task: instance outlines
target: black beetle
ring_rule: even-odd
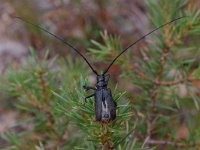
[[[110,75],[109,74],[105,75],[103,74],[101,75],[97,75],[97,82],[95,87],[88,86],[84,86],[82,87],[86,90],[90,90],[91,89],[95,91],[95,93],[86,97],[85,100],[94,96],[95,98],[95,107],[96,121],[110,121],[115,119],[116,117],[116,107],[117,105],[115,101],[113,100],[111,90],[108,88],[107,87]],[[108,77],[107,79],[105,78]]]
[[[86,85],[82,87],[86,90],[94,90],[94,94],[90,95],[85,98],[85,100],[94,96],[95,100],[95,108],[96,120],[99,121],[111,121],[115,119],[116,117],[116,109],[117,105],[112,96],[111,90],[108,88],[107,87],[110,75],[108,74],[107,73],[115,61],[125,52],[131,47],[149,35],[155,31],[173,22],[182,18],[184,17],[180,17],[172,20],[156,28],[143,36],[131,44],[126,48],[118,55],[116,56],[107,68],[102,74],[98,74],[96,70],[94,70],[94,69],[83,54],[80,53],[77,49],[67,42],[62,38],[37,25],[34,24],[20,17],[14,17],[21,20],[45,32],[46,32],[57,39],[73,49],[75,51],[82,57],[91,69],[96,75],[97,77],[97,82],[95,86],[96,87],[86,86]],[[106,78],[107,76],[107,80]]]

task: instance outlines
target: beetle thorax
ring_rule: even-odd
[[[107,81],[105,79],[105,75],[98,75],[97,78],[97,82],[96,86],[99,90],[99,88],[103,88],[107,87]]]

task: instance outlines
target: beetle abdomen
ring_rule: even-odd
[[[111,90],[107,88],[105,89],[101,89],[96,91],[95,94],[95,108],[96,120],[99,121],[111,121],[115,119],[116,117],[116,104],[113,100]]]

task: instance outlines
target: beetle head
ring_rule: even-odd
[[[100,87],[106,87],[108,83],[109,78],[106,79],[106,76],[110,77],[108,76],[110,75],[106,75],[102,74],[103,75],[97,75],[97,85],[96,83],[97,88]]]

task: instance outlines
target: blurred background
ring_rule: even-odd
[[[49,31],[65,39],[84,54],[93,65],[100,71],[108,65],[110,61],[103,61],[103,59],[96,59],[94,54],[91,58],[89,47],[90,48],[94,46],[92,40],[102,43],[103,39],[100,32],[104,35],[108,34],[112,35],[116,35],[120,37],[120,43],[121,47],[126,47],[126,46],[154,28],[156,25],[152,24],[151,19],[148,19],[149,15],[149,10],[144,0],[93,0],[95,1],[87,0],[83,1],[79,0],[33,0],[29,1],[25,0],[20,0],[16,1],[12,0],[1,0],[0,3],[0,76],[3,77],[9,68],[13,68],[17,70],[22,64],[26,64],[26,60],[30,55],[29,47],[32,47],[39,59],[42,59],[47,49],[49,50],[48,60],[56,56],[61,59],[66,59],[69,55],[72,59],[72,61],[80,60],[79,67],[84,63],[81,57],[77,55],[74,51],[58,41],[54,38],[27,24],[17,19],[13,18],[13,16],[19,16],[33,23],[41,26],[45,28]],[[19,124],[20,115],[19,110],[15,108],[15,96],[11,95],[7,90],[7,85],[1,79],[0,94],[0,134],[4,133],[18,124]],[[113,85],[117,83],[121,85],[121,89],[129,92],[133,90],[137,90],[133,85],[128,82],[128,79],[123,80],[118,77],[123,71],[118,65],[114,65],[110,71]],[[147,43],[143,41],[129,50],[128,57],[135,56],[139,56],[137,49],[146,47]],[[0,149],[9,145],[9,143],[4,139],[0,137]],[[89,81],[94,82],[95,78],[90,71],[87,71],[89,76]],[[107,55],[107,58],[116,56],[121,49],[120,49],[109,55]],[[198,9],[200,7],[200,0],[192,1]],[[199,39],[195,38],[195,45],[200,47]],[[27,128],[22,126],[21,126],[20,130]],[[183,129],[185,134],[187,129]],[[133,62],[135,60],[128,59]],[[184,87],[182,92],[184,92]]]
[[[148,14],[148,10],[145,6],[144,1],[138,0],[126,0],[108,1],[104,0],[98,1],[83,0],[85,1],[75,0],[76,1],[68,0],[34,0],[30,1],[24,0],[17,1],[9,0],[1,0],[0,3],[0,67],[0,74],[4,74],[7,68],[11,66],[18,67],[29,54],[29,47],[33,47],[35,50],[38,56],[42,57],[48,48],[50,51],[50,57],[57,55],[64,57],[69,54],[76,56],[73,58],[83,60],[75,52],[58,41],[55,38],[51,37],[37,29],[30,26],[19,20],[13,18],[12,16],[19,16],[35,24],[40,25],[57,35],[64,38],[81,51],[85,55],[87,52],[87,48],[91,47],[91,39],[96,40],[101,42],[101,37],[99,33],[101,31],[106,31],[111,34],[115,34],[121,36],[121,44],[125,46],[149,31],[149,23],[147,18]],[[11,105],[12,101],[7,101],[7,96],[1,90],[1,103],[0,110],[1,114],[0,125],[0,132],[4,132],[8,128],[13,125],[16,119],[17,115],[15,111],[8,111],[5,106]],[[98,65],[104,65],[102,61],[99,63],[88,57],[89,61],[94,64],[96,62],[96,66],[101,67]],[[114,71],[114,77],[118,73]]]
[[[51,53],[59,54],[62,56],[68,53],[74,53],[73,51],[61,44],[52,37],[47,38],[45,34],[40,31],[25,24],[19,20],[12,18],[12,15],[20,16],[32,22],[43,26],[51,32],[69,40],[73,45],[86,53],[87,48],[91,45],[90,39],[99,40],[100,36],[99,32],[105,30],[112,34],[118,34],[121,38],[122,45],[126,45],[133,41],[138,37],[150,30],[148,29],[149,23],[147,17],[147,9],[144,4],[144,1],[135,0],[133,1],[129,0],[123,1],[87,1],[53,0],[47,0],[41,1],[37,0],[29,1],[23,0],[19,1],[5,0],[7,1],[1,0],[1,23],[0,27],[1,39],[1,62],[0,73],[4,72],[7,66],[13,61],[21,61],[28,53],[28,47],[32,46],[37,51],[38,55],[42,54],[47,48],[51,48]],[[16,50],[12,50],[14,46]]]

